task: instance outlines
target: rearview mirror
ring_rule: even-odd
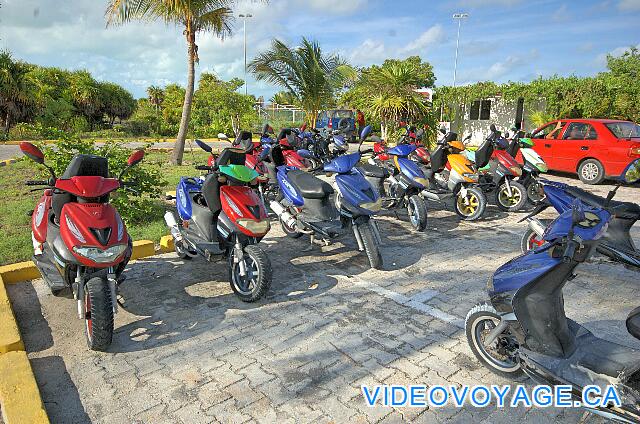
[[[145,154],[144,150],[137,150],[130,155],[127,161],[127,165],[130,167],[135,165],[143,160]]]
[[[40,149],[36,146],[31,143],[27,142],[21,142],[19,146],[23,154],[35,162],[40,164],[44,164],[44,155]]]
[[[446,128],[445,127],[441,127],[439,130],[442,134],[446,134],[447,132]]]
[[[621,178],[625,183],[632,184],[637,183],[640,179],[640,159],[636,159],[635,161],[631,162],[623,172]]]
[[[579,223],[585,220],[585,215],[582,203],[580,200],[576,199],[575,198],[572,204],[572,219],[573,223]]]
[[[211,149],[213,148],[202,141],[198,139],[196,139],[195,142],[200,148],[207,152],[211,153],[213,149]],[[224,135],[223,133],[222,135]],[[220,137],[220,134],[219,135]]]
[[[265,160],[268,156],[270,151],[270,147],[269,146],[265,146],[259,154],[258,157],[261,160]]]
[[[497,132],[496,126],[493,124],[491,124],[490,127],[490,131],[493,132]]]
[[[307,126],[307,124],[305,123],[300,127],[300,131],[303,132],[306,130]]]
[[[218,133],[218,139],[223,140],[229,140],[228,136],[223,133]]]
[[[371,125],[366,125],[362,130],[360,134],[360,139],[363,140],[371,133],[372,129]]]

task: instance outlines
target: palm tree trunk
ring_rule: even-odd
[[[184,147],[188,129],[188,125],[190,120],[191,110],[194,90],[195,70],[195,33],[190,36],[187,34],[189,47],[188,50],[188,72],[187,87],[186,87],[181,120],[179,131],[171,158],[171,163],[175,165],[181,165],[184,151]]]

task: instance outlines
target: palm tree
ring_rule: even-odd
[[[150,104],[154,106],[156,113],[158,113],[162,104],[164,100],[164,90],[158,86],[152,85],[147,88],[147,93]]]
[[[110,0],[106,11],[107,25],[114,24],[123,24],[135,20],[145,20],[149,21],[162,20],[167,24],[172,23],[182,28],[186,39],[187,47],[187,61],[188,67],[187,82],[181,120],[180,127],[171,159],[172,164],[181,164],[191,111],[195,81],[195,63],[199,62],[198,49],[196,42],[196,33],[201,32],[212,32],[220,37],[230,35],[233,18],[231,7],[235,4],[237,0]]]
[[[369,95],[367,103],[370,111],[379,116],[381,123],[381,131],[383,139],[386,139],[387,131],[390,125],[403,119],[414,120],[423,118],[429,111],[421,95],[415,91],[419,83],[415,64],[407,61],[390,61],[381,67],[373,67],[362,76],[364,85],[368,87]]]
[[[27,74],[31,70],[28,65],[19,61],[14,61],[9,52],[5,51],[0,51],[0,120],[3,124],[4,135],[8,134],[10,127],[20,119],[26,117],[35,105],[33,93],[33,88],[29,81]]]
[[[264,80],[282,87],[294,96],[305,112],[310,122],[314,127],[318,111],[331,102],[336,91],[351,73],[352,69],[339,55],[325,55],[317,42],[303,38],[300,46],[293,48],[278,40],[273,40],[271,48],[254,58],[247,67],[255,75],[257,80]]]

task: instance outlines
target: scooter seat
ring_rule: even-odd
[[[287,173],[287,175],[292,184],[299,190],[303,197],[309,198],[320,199],[328,196],[334,192],[334,191],[330,184],[310,174],[300,170],[292,170]]]
[[[370,164],[362,164],[358,166],[363,171],[364,175],[377,178],[386,178],[390,175],[389,171],[385,168]]]
[[[631,335],[637,339],[640,339],[640,306],[630,312],[626,321],[627,330]]]
[[[567,186],[566,191],[569,194],[594,207],[600,208],[604,208],[606,204],[606,198],[594,194],[579,188],[571,186]],[[615,215],[621,217],[631,219],[640,219],[640,205],[629,202],[621,202],[613,200],[610,203],[610,207],[615,208]]]

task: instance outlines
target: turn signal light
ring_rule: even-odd
[[[522,174],[522,169],[518,166],[512,166],[508,169],[516,176],[521,176]]]
[[[630,156],[640,156],[640,146],[636,147],[634,147],[630,149]]]

